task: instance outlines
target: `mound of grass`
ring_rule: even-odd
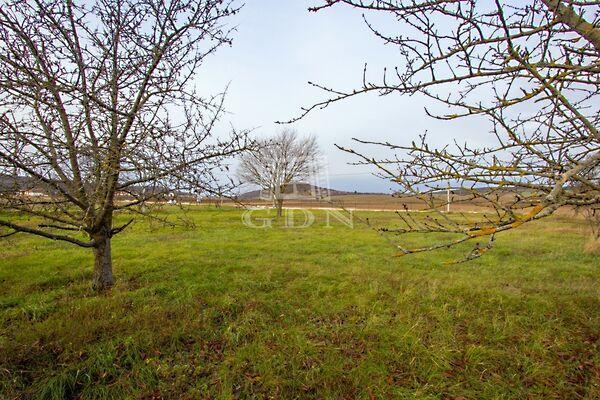
[[[307,228],[289,229],[276,222],[272,228],[254,229],[243,226],[239,210],[195,209],[191,214],[197,229],[163,227],[140,222],[114,239],[113,252],[117,286],[101,296],[90,291],[91,255],[84,249],[27,236],[14,236],[0,243],[0,399],[83,399],[320,398],[517,399],[534,398],[591,399],[600,398],[600,262],[597,256],[582,251],[586,237],[577,221],[558,217],[499,236],[494,251],[473,262],[445,267],[442,262],[460,257],[468,248],[397,258],[393,247],[374,232],[356,221],[354,230],[333,219],[329,228],[323,211],[316,212],[316,223]],[[389,213],[361,213],[375,223],[395,217]],[[413,237],[415,245],[429,239]]]

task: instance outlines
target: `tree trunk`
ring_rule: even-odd
[[[282,214],[282,210],[284,199],[284,195],[286,187],[286,185],[279,185],[281,186],[276,186],[273,196],[274,206],[276,209],[277,214],[277,218],[281,217],[283,213]]]
[[[92,235],[96,243],[93,249],[94,254],[93,289],[100,291],[110,288],[114,283],[114,279],[112,271],[111,240],[110,234],[111,224],[108,222],[98,234]]]

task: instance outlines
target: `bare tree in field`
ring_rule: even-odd
[[[285,191],[290,183],[308,178],[318,167],[319,149],[314,136],[310,136],[303,138],[299,137],[297,131],[289,129],[284,129],[273,138],[257,142],[256,149],[242,155],[238,173],[239,178],[244,182],[257,185],[269,193],[273,200],[273,204],[277,211],[277,216],[281,217]]]
[[[245,149],[245,133],[231,133],[225,138],[216,137],[213,127],[222,110],[223,96],[201,97],[196,91],[193,79],[202,62],[219,47],[230,43],[229,30],[224,27],[225,19],[239,11],[230,2],[219,0],[100,0],[89,2],[75,2],[68,0],[35,0],[31,1],[3,1],[0,11],[0,205],[0,225],[0,236],[28,233],[93,249],[94,257],[93,287],[103,289],[113,285],[111,238],[126,228],[132,219],[115,220],[117,212],[131,215],[148,210],[154,201],[169,198],[168,194],[202,190],[210,193],[226,158]],[[22,213],[35,218],[21,218]]]
[[[597,207],[600,202],[600,181],[588,174],[600,165],[600,134],[598,130],[600,98],[600,17],[598,1],[534,0],[514,2],[503,1],[447,0],[381,1],[329,0],[311,10],[318,11],[338,6],[354,7],[365,13],[384,13],[397,20],[397,32],[384,31],[364,18],[371,31],[388,45],[397,47],[400,60],[396,67],[384,70],[380,79],[371,80],[365,65],[361,87],[347,91],[313,84],[329,94],[329,98],[303,110],[303,114],[364,93],[373,92],[383,95],[421,95],[443,106],[448,112],[425,110],[430,117],[445,120],[465,118],[486,118],[490,125],[490,133],[476,132],[472,134],[488,138],[489,146],[479,147],[459,142],[438,148],[431,146],[425,134],[409,144],[395,144],[391,142],[369,142],[356,139],[357,143],[393,150],[396,156],[388,159],[370,155],[358,147],[341,149],[357,156],[360,163],[376,166],[381,176],[400,184],[402,193],[420,198],[438,214],[424,219],[402,214],[402,228],[392,230],[397,234],[417,232],[447,232],[457,234],[454,238],[421,248],[400,247],[400,255],[449,247],[474,239],[489,238],[487,246],[477,244],[467,259],[477,257],[491,246],[495,234],[550,215],[562,206]],[[482,221],[468,222],[439,210],[439,198],[432,193],[449,185],[460,187],[461,199],[489,207],[493,212]]]

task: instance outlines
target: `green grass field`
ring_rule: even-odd
[[[600,399],[600,259],[582,252],[585,225],[570,219],[554,217],[499,236],[494,251],[473,262],[445,267],[442,262],[460,257],[467,248],[396,258],[394,247],[359,222],[351,229],[334,220],[330,228],[324,227],[324,211],[317,212],[317,223],[306,229],[249,229],[242,224],[240,210],[197,209],[190,214],[196,223],[196,229],[172,228],[141,221],[113,239],[113,256],[117,284],[110,292],[98,295],[91,292],[91,251],[22,234],[0,241],[0,399],[228,399],[232,398],[317,399]],[[395,217],[391,213],[361,213],[377,223]]]

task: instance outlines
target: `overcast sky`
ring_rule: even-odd
[[[385,45],[368,30],[359,11],[346,7],[336,7],[317,13],[309,13],[306,9],[317,1],[295,0],[248,0],[241,12],[232,23],[237,25],[232,48],[222,48],[208,60],[197,77],[200,90],[210,93],[218,92],[229,84],[226,106],[230,113],[223,120],[239,129],[254,128],[256,136],[271,136],[280,128],[274,121],[287,120],[298,115],[301,106],[307,106],[325,97],[325,93],[309,86],[307,82],[312,81],[337,89],[349,89],[361,87],[363,66],[367,61],[373,80],[380,76],[384,66],[392,67],[398,65],[399,59],[396,48]],[[450,124],[433,120],[425,115],[424,106],[433,106],[421,97],[385,96],[368,95],[356,97],[310,114],[300,121],[290,125],[302,134],[315,134],[329,166],[326,171],[330,185],[333,189],[367,191],[389,191],[394,185],[368,174],[373,169],[348,165],[355,158],[336,149],[333,145],[352,146],[352,137],[371,140],[388,141],[399,144],[408,143],[427,130],[433,143],[438,145],[448,143],[455,138],[463,141],[468,137],[470,141],[485,140],[488,127],[476,121],[461,121]],[[396,24],[385,15],[368,14],[369,21],[388,31],[397,33]],[[362,147],[364,151],[380,156],[381,149]]]

